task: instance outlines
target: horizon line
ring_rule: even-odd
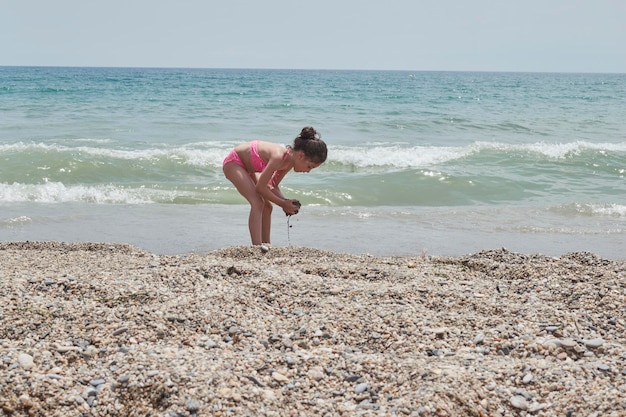
[[[261,71],[265,70],[270,71],[346,71],[379,72],[390,72],[425,73],[429,72],[470,73],[508,73],[531,74],[595,74],[618,75],[625,75],[626,72],[596,71],[585,71],[563,70],[559,71],[517,70],[482,70],[470,69],[466,70],[450,69],[369,69],[347,68],[291,68],[269,67],[207,67],[185,66],[127,66],[105,65],[8,65],[0,64],[0,68],[73,68],[77,69],[81,68],[86,69],[138,69],[183,70],[246,70]]]

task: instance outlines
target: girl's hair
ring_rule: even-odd
[[[327,159],[327,147],[324,141],[321,140],[321,135],[312,127],[308,126],[303,128],[299,136],[294,139],[293,148],[294,151],[302,151],[307,159],[308,159],[312,162],[321,164]]]

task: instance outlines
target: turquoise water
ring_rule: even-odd
[[[589,250],[610,258],[625,258],[626,240],[626,74],[453,73],[449,72],[69,68],[0,67],[0,240],[82,240],[128,242],[159,253],[182,253],[248,243],[245,201],[221,175],[221,160],[235,144],[257,138],[288,145],[304,125],[315,125],[329,146],[328,163],[308,174],[289,173],[280,186],[288,197],[298,198],[305,206],[288,229],[284,217],[276,212],[273,239],[275,245],[303,245],[350,252],[381,254],[458,254],[496,247],[558,255],[573,250]]]

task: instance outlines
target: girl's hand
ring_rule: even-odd
[[[282,206],[284,213],[289,216],[297,214],[298,213],[301,206],[301,204],[298,200],[294,199],[290,199],[292,200],[285,200],[283,205]]]

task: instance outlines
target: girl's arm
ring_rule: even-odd
[[[273,175],[270,181],[270,190],[280,198],[287,200],[282,193],[280,189],[279,185],[282,180],[288,172],[288,170],[283,170],[281,171],[276,171]],[[289,213],[285,212],[288,214],[297,214],[300,207],[298,204],[296,204],[298,208],[295,212]],[[293,203],[297,202],[297,200],[289,200]]]
[[[279,184],[274,183],[273,185],[274,186],[270,188],[271,191],[280,198],[284,200],[286,200],[286,198],[282,193],[278,185]]]
[[[269,160],[267,165],[259,177],[256,186],[256,191],[264,198],[283,208],[286,214],[294,214],[298,212],[298,207],[293,205],[294,200],[286,199],[278,188],[277,186],[284,176],[285,176],[286,172],[278,174],[274,188],[274,190],[270,189],[269,185],[273,175],[283,163],[284,150],[280,147],[278,147],[271,151]]]

